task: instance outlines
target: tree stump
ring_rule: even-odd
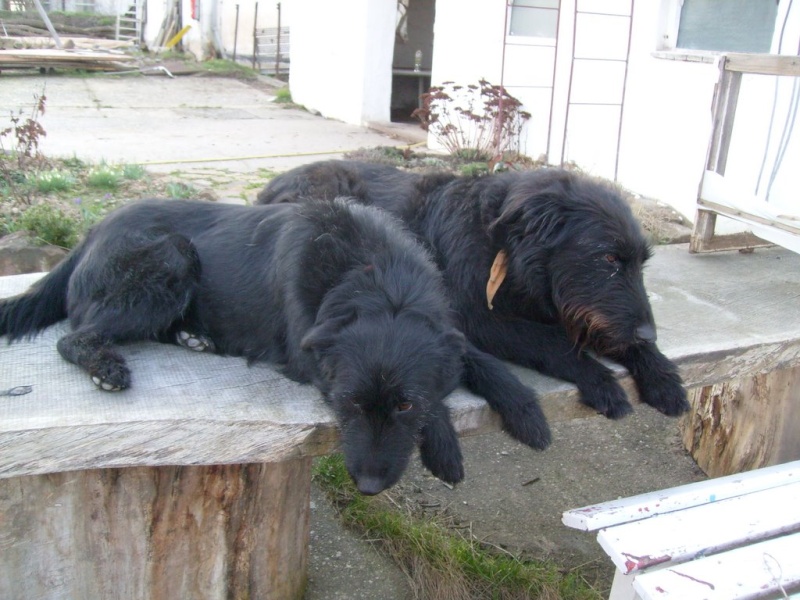
[[[800,366],[744,376],[719,383],[690,390],[689,397],[692,409],[682,422],[682,430],[684,445],[704,472],[711,477],[727,475],[798,459],[800,455],[800,439],[797,434],[800,428]]]
[[[0,597],[8,600],[39,599],[149,599],[154,600],[301,599],[306,582],[309,515],[311,457],[277,463],[195,466],[140,467],[75,471],[0,480],[0,544],[4,577],[0,578]]]

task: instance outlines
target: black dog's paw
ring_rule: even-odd
[[[423,465],[437,478],[447,483],[455,484],[463,480],[465,474],[460,449],[456,447],[457,455],[452,454],[447,456],[436,453],[427,452],[421,447],[421,457]]]
[[[444,404],[432,408],[431,417],[422,429],[420,447],[420,454],[423,465],[435,476],[443,481],[453,484],[460,482],[464,477],[463,459],[457,435],[449,419],[449,414]]]
[[[535,400],[515,406],[515,410],[508,414],[502,414],[503,430],[516,440],[536,449],[543,450],[551,444],[552,436],[548,423],[539,405]]]
[[[177,344],[185,348],[198,352],[211,351],[215,351],[215,345],[211,339],[201,335],[182,330],[176,333],[175,337]]]
[[[668,374],[660,378],[649,377],[641,383],[637,382],[641,400],[668,416],[679,416],[690,409],[690,404],[687,399],[687,395],[680,378],[677,374]]]
[[[120,391],[130,387],[131,379],[129,370],[124,364],[110,362],[91,371],[90,375],[93,382],[98,388],[104,391]]]
[[[619,419],[624,417],[633,412],[633,408],[627,398],[625,391],[616,380],[612,377],[603,381],[602,385],[597,385],[587,388],[579,387],[582,402],[594,409],[599,413],[611,419]]]

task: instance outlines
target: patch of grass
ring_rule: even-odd
[[[246,79],[251,79],[257,77],[257,71],[251,68],[234,61],[219,59],[211,59],[198,64],[204,71],[218,75],[233,76]]]
[[[63,167],[75,171],[79,171],[84,169],[88,166],[86,162],[74,156],[70,158],[61,159],[61,163]]]
[[[466,176],[476,176],[486,174],[489,172],[488,164],[484,162],[471,162],[461,166],[459,170],[461,175]]]
[[[191,185],[178,182],[171,182],[166,185],[166,192],[169,197],[173,199],[188,199],[196,197],[198,194],[198,190]]]
[[[40,194],[48,194],[68,191],[74,187],[76,183],[76,179],[70,172],[56,169],[35,173],[30,183]]]
[[[277,176],[280,173],[264,168],[258,168],[256,171],[256,175],[266,181],[270,180]]]
[[[275,96],[275,102],[280,103],[292,103],[292,98],[290,90],[288,87],[284,87],[277,90]]]
[[[136,164],[124,164],[121,169],[122,177],[127,180],[132,180],[134,181],[143,179],[147,173],[145,168],[143,166]]]
[[[89,187],[96,188],[102,190],[108,190],[113,191],[117,189],[120,185],[122,177],[122,171],[118,168],[102,164],[91,169],[86,176],[86,182]]]
[[[510,600],[536,598],[540,600],[600,600],[601,594],[586,583],[578,572],[565,573],[552,563],[523,560],[449,528],[441,518],[419,518],[387,503],[388,492],[372,498],[360,495],[351,481],[340,454],[318,459],[314,467],[314,479],[335,503],[345,525],[361,532],[368,538],[380,540],[381,547],[389,553],[409,578],[417,598],[435,598],[439,600],[482,600],[487,599]]]
[[[373,147],[362,148],[345,154],[345,159],[397,166],[404,166],[406,162],[406,158],[402,149],[390,146]]]
[[[80,233],[80,228],[76,220],[57,207],[46,204],[38,204],[30,207],[22,213],[10,229],[17,230],[27,230],[33,232],[36,237],[44,243],[50,244],[69,249],[73,247],[78,241]]]

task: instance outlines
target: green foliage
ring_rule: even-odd
[[[123,176],[120,168],[102,164],[91,169],[86,177],[86,182],[89,187],[96,188],[102,190],[107,190],[114,191],[119,187]]]
[[[79,171],[84,170],[87,166],[86,162],[74,156],[70,158],[65,158],[61,160],[62,166],[68,169],[75,171]]]
[[[126,164],[122,166],[122,175],[124,179],[131,180],[140,180],[145,177],[146,173],[146,169],[142,166],[137,164]]]
[[[21,214],[14,229],[23,229],[33,232],[42,242],[66,248],[72,248],[77,242],[79,238],[79,227],[77,222],[60,209],[48,204],[38,204],[30,207]]]
[[[190,185],[178,182],[167,183],[166,190],[168,196],[173,199],[190,199],[196,197],[198,193],[197,189]]]
[[[460,167],[460,173],[465,176],[475,176],[487,174],[490,171],[486,162],[470,162]]]
[[[292,98],[290,90],[288,87],[277,89],[275,97],[275,102],[280,103],[292,103]]]
[[[207,72],[222,75],[233,75],[242,78],[248,79],[257,77],[257,71],[251,68],[234,61],[221,59],[213,59],[202,62],[199,66]]]
[[[433,597],[446,593],[448,598],[521,600],[531,598],[573,600],[599,600],[602,596],[587,584],[578,573],[563,573],[556,565],[545,562],[522,560],[455,532],[439,519],[423,519],[404,513],[387,503],[381,496],[367,497],[359,494],[349,477],[341,455],[319,458],[314,467],[314,479],[336,503],[345,524],[362,532],[367,538],[380,540],[382,545],[421,588],[419,597]]]
[[[69,172],[64,170],[54,169],[46,171],[35,173],[30,182],[40,194],[45,194],[63,192],[68,191],[76,185],[76,178]]]

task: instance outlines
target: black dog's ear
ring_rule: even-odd
[[[314,350],[318,351],[330,347],[334,342],[338,333],[346,325],[353,320],[353,317],[348,316],[328,319],[310,328],[303,337],[300,344],[300,348],[305,351]]]
[[[489,231],[494,244],[498,247],[510,248],[522,239],[535,240],[538,245],[553,245],[559,238],[559,234],[564,231],[567,220],[567,214],[563,208],[559,198],[549,194],[540,194],[524,198],[520,198],[515,202],[509,203],[495,221],[490,224]]]
[[[457,435],[451,423],[447,407],[442,402],[434,402],[430,408],[428,420],[422,430],[422,437],[420,445],[420,454],[423,465],[435,476],[443,481],[453,484],[460,482],[464,476],[463,460]]]

